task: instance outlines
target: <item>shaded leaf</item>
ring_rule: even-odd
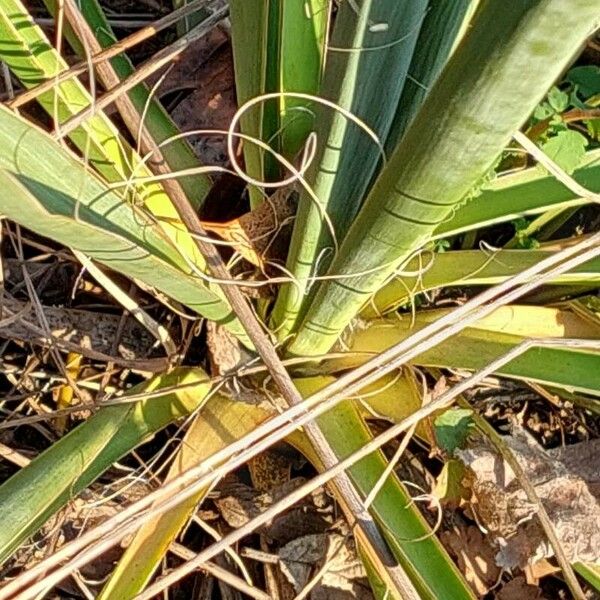
[[[566,80],[576,85],[578,90],[583,98],[585,99],[597,94],[600,93],[600,67],[593,65],[586,65],[572,68],[566,75]]]
[[[434,423],[434,428],[437,444],[444,450],[451,455],[456,449],[464,446],[468,436],[474,425],[471,417],[472,413],[471,409],[451,408],[435,418]]]

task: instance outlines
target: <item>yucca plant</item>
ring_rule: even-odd
[[[152,59],[136,71],[123,52],[102,55],[117,42],[97,0],[46,0],[47,8],[64,27],[66,37],[107,91],[95,98],[76,76],[64,76],[70,67],[34,21],[22,0],[0,0],[0,56],[24,89],[31,89],[53,124],[48,131],[17,112],[19,96],[0,107],[0,212],[11,221],[84,255],[107,270],[123,275],[170,306],[175,304],[221,326],[265,363],[243,378],[266,401],[247,405],[219,389],[200,368],[182,367],[157,375],[119,400],[125,405],[102,407],[0,487],[0,555],[4,561],[66,503],[124,455],[170,421],[195,413],[166,480],[173,481],[195,467],[225,465],[230,440],[243,441],[275,418],[276,408],[267,401],[269,388],[291,406],[334,385],[355,368],[440,319],[449,319],[447,310],[418,310],[419,294],[455,286],[492,287],[567,250],[577,239],[554,239],[538,247],[483,252],[474,248],[473,237],[488,227],[521,218],[558,219],[567,211],[596,201],[600,186],[600,150],[588,151],[565,181],[536,166],[497,177],[498,167],[512,141],[600,24],[600,10],[595,0],[341,0],[229,0],[240,131],[230,133],[243,136],[243,171],[251,215],[276,196],[298,204],[288,253],[270,297],[253,300],[243,292],[270,272],[258,250],[247,253],[252,236],[232,241],[234,249],[258,262],[252,277],[235,281],[196,215],[211,188],[210,167],[200,165],[168,115],[137,76],[153,72]],[[498,374],[592,400],[600,395],[600,358],[596,350],[557,344],[559,339],[600,340],[598,312],[571,298],[598,287],[598,257],[548,281],[561,306],[514,305],[496,312],[440,344],[410,357],[413,365],[479,371],[533,337],[543,344],[497,369]],[[469,599],[473,593],[379,450],[351,465],[332,483],[336,498],[350,521],[359,520],[354,534],[376,597]],[[374,440],[367,420],[375,413],[398,425],[424,402],[412,370],[404,370],[354,394],[286,437],[320,470],[328,469]],[[213,484],[206,483],[168,511],[134,524],[135,535],[99,596],[103,598],[148,597],[160,589],[148,585],[168,550]],[[182,18],[173,52],[226,15],[223,2],[173,2]],[[19,578],[0,592],[0,598],[33,597],[48,583]],[[102,111],[107,98],[114,100],[137,145]],[[361,503],[384,476],[385,481],[366,512]],[[570,587],[579,593],[570,564],[560,561]],[[595,586],[593,565],[577,565],[577,570]],[[579,195],[568,182],[580,183],[588,192]],[[429,427],[417,433],[434,445]],[[397,319],[399,306],[415,318]],[[266,336],[256,313],[269,325]]]

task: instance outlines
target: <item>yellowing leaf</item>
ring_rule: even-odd
[[[192,512],[208,491],[207,487],[200,492],[166,513],[148,521],[139,529],[98,598],[108,600],[115,598],[132,598],[143,589],[155,571],[171,543],[175,540],[187,522]],[[167,480],[171,480],[184,471],[198,464],[207,457],[248,433],[269,417],[270,413],[255,405],[249,405],[240,400],[233,401],[215,394],[205,405],[190,426],[167,476]]]

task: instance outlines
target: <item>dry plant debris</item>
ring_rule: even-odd
[[[458,562],[459,567],[474,590],[480,595],[484,595],[498,583],[502,571],[495,561],[496,549],[492,547],[490,541],[479,528],[473,525],[469,526],[460,523],[451,530],[444,531],[441,536],[443,542]]]
[[[455,452],[472,473],[474,479],[469,483],[472,493],[471,503],[473,515],[478,523],[494,537],[497,547],[496,564],[504,570],[522,569],[554,554],[535,518],[536,506],[529,502],[511,470],[489,443],[483,437],[479,437],[466,448]],[[564,451],[546,452],[523,430],[514,427],[512,434],[504,439],[534,485],[538,496],[550,517],[560,542],[569,560],[600,564],[600,507],[585,478],[585,471],[592,476],[591,485],[597,477],[596,469],[575,472],[568,466],[574,462],[572,457],[590,455],[585,443],[570,446],[565,463],[560,459],[566,455]]]
[[[0,337],[48,347],[53,344],[95,358],[99,354],[112,355],[114,342],[118,339],[117,350],[121,358],[129,361],[146,357],[150,354],[154,341],[151,335],[132,318],[126,318],[124,323],[119,315],[63,307],[43,306],[42,309],[52,337],[48,339],[43,328],[39,325],[36,311],[31,303],[19,300],[5,293],[0,298]]]

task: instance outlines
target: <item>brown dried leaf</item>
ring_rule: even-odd
[[[542,594],[540,589],[535,586],[528,585],[524,577],[519,576],[513,579],[503,586],[496,596],[497,600],[542,600]]]
[[[248,465],[254,487],[261,492],[265,492],[284,484],[290,480],[291,464],[287,457],[275,451],[268,450],[249,460]]]
[[[310,600],[372,600],[373,596],[365,580],[366,574],[362,563],[356,553],[355,547],[350,537],[331,532],[327,534],[307,535],[290,542],[279,550],[281,572],[292,585],[296,593],[300,592],[309,582],[312,576],[325,564],[327,568],[320,580],[310,592]]]
[[[271,505],[291,492],[304,483],[304,478],[295,478],[269,492],[261,492],[241,483],[235,482],[227,482],[220,486],[220,496],[214,500],[225,521],[231,526],[237,528],[244,525],[250,520],[266,510]]]
[[[52,337],[52,342],[60,347],[86,356],[95,357],[94,352],[112,356],[112,350],[116,339],[118,355],[115,359],[133,360],[149,355],[154,339],[134,318],[127,318],[123,324],[119,315],[76,309],[48,306],[43,306],[43,312]],[[47,347],[51,344],[38,320],[34,305],[18,300],[5,292],[0,298],[0,338],[17,340]]]
[[[319,534],[325,532],[331,525],[311,504],[305,504],[300,507],[294,508],[282,515],[276,517],[266,531],[265,535],[269,542],[281,546],[295,539],[306,535]]]
[[[587,484],[591,493],[598,499],[600,499],[600,462],[598,458],[600,455],[600,439],[595,439],[551,450],[547,452],[551,457],[561,462],[571,474],[581,477]]]
[[[495,558],[496,551],[489,541],[477,527],[460,525],[452,530],[442,532],[441,539],[443,543],[457,560],[459,568],[475,592],[481,595],[485,594],[496,584],[501,573],[500,568],[496,565]]]
[[[221,28],[215,27],[206,35],[192,42],[176,57],[166,66],[148,77],[147,84],[153,87],[165,74],[158,91],[160,97],[184,89],[195,89],[200,86],[205,76],[204,72],[206,63],[210,61],[213,56],[227,44],[228,36]]]
[[[203,227],[208,231],[215,233],[226,241],[231,242],[238,253],[251,263],[257,266],[262,266],[266,259],[281,259],[286,255],[282,252],[285,246],[286,237],[297,208],[296,194],[288,188],[282,188],[263,202],[256,208],[236,219],[223,223],[203,221]]]
[[[280,568],[287,579],[293,586],[297,593],[301,591],[308,582],[312,570],[315,564],[325,556],[328,542],[326,534],[314,534],[301,537],[293,540],[288,543],[279,550],[280,564]]]
[[[197,83],[194,87],[194,91],[178,104],[172,112],[172,118],[182,131],[190,131],[200,129],[212,129],[227,130],[232,119],[237,109],[235,97],[235,89],[232,57],[230,48],[226,47],[219,50],[211,56],[197,73]],[[200,135],[192,139],[192,145],[201,162],[208,165],[224,165],[228,163],[226,137],[222,135],[214,136]]]
[[[243,355],[242,347],[237,338],[222,326],[215,322],[211,321],[207,321],[206,325],[207,329],[207,341],[208,355],[211,367],[211,373],[218,375],[223,375],[235,371],[239,366],[242,361]]]
[[[485,438],[472,439],[468,449],[457,451],[457,455],[474,473],[472,506],[478,520],[490,531],[495,534],[500,550],[496,558],[497,564],[507,569],[516,567],[523,568],[527,565],[552,556],[553,552],[538,521],[534,517],[537,506],[529,502],[510,468]],[[556,533],[568,559],[572,562],[582,561],[600,564],[600,509],[585,480],[570,471],[566,464],[546,452],[523,429],[515,428],[512,435],[504,438],[534,487],[539,498],[553,523]]]

